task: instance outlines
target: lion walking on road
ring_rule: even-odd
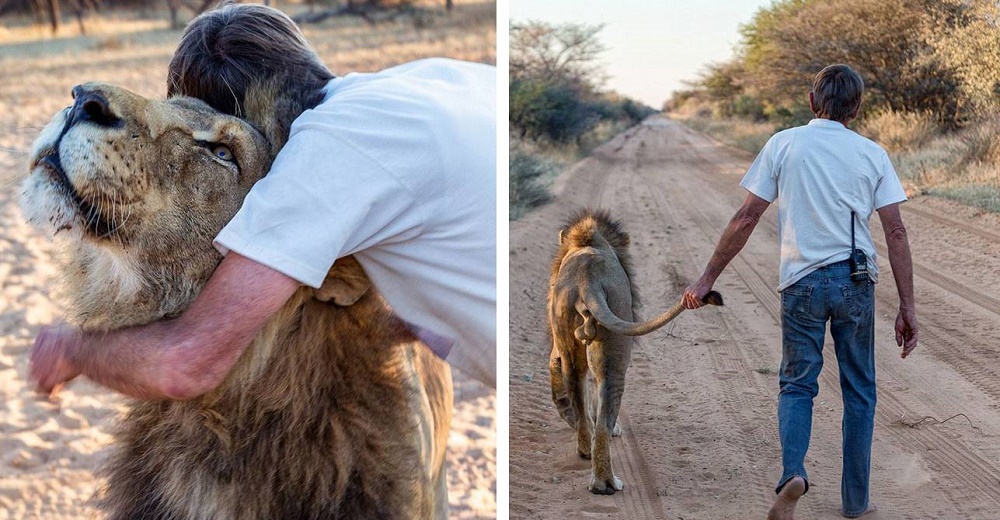
[[[548,318],[553,342],[549,362],[552,397],[561,417],[577,431],[577,444],[579,456],[592,460],[592,474],[589,489],[596,494],[612,494],[623,488],[623,482],[613,472],[610,450],[610,438],[616,431],[616,423],[625,384],[625,375],[630,363],[633,336],[648,334],[669,322],[683,311],[680,302],[652,320],[639,323],[633,322],[637,295],[628,247],[630,237],[607,211],[584,210],[575,216],[560,233],[560,246],[552,266],[548,299]],[[722,305],[722,296],[713,291],[705,299],[706,303]]]

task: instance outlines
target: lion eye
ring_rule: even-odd
[[[231,150],[227,146],[223,145],[217,145],[212,148],[212,154],[216,157],[222,160],[227,161],[233,161],[233,156]]]

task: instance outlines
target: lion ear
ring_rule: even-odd
[[[559,234],[559,244],[562,245],[564,240],[564,230],[560,229]]]
[[[274,77],[264,82],[253,84],[248,87],[245,96],[243,110],[238,116],[247,121],[264,135],[271,148],[271,157],[275,156],[288,140],[291,125],[294,119],[307,108],[290,96],[282,95],[282,82],[280,78]]]
[[[347,306],[352,305],[362,298],[372,284],[361,266],[353,256],[349,256],[337,260],[328,273],[321,287],[316,290],[316,298],[322,301],[331,301],[338,306]]]

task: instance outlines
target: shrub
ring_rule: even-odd
[[[745,94],[741,94],[734,101],[732,110],[733,115],[757,121],[761,121],[765,119],[764,109],[764,105],[756,98],[750,95]]]
[[[563,84],[550,82],[543,79],[523,79],[510,81],[509,119],[512,128],[520,132],[521,137],[535,139],[544,138],[557,143],[567,143],[572,142],[591,129],[599,118],[598,107],[583,100],[580,93],[573,87]]]
[[[556,175],[557,169],[555,165],[538,157],[528,153],[518,147],[512,147],[510,151],[509,168],[509,220],[516,220],[530,209],[545,203],[552,198],[545,183]]]

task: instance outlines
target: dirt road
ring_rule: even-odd
[[[747,193],[737,184],[753,157],[657,116],[615,138],[556,179],[555,201],[510,224],[511,518],[611,518],[726,519],[763,518],[773,498],[773,487],[781,471],[776,422],[777,374],[780,346],[776,209],[770,208],[746,247],[715,286],[727,299],[727,307],[689,312],[669,326],[642,339],[634,351],[620,420],[625,434],[613,442],[613,460],[626,488],[611,498],[588,493],[589,463],[577,457],[571,430],[559,418],[549,398],[547,362],[549,347],[544,313],[549,263],[555,251],[559,226],[578,207],[606,207],[623,220],[630,235],[644,306],[639,315],[646,318],[672,304],[708,261],[720,233]],[[1000,506],[1000,277],[1000,218],[936,199],[917,198],[903,205],[914,256],[921,343],[914,355],[901,361],[891,333],[898,301],[876,217],[873,223],[882,275],[876,291],[876,357],[879,388],[872,470],[872,499],[879,509],[870,519],[997,519]],[[812,487],[799,506],[799,518],[839,518],[841,397],[832,343],[828,337],[820,393],[815,402],[812,443],[806,460]]]

